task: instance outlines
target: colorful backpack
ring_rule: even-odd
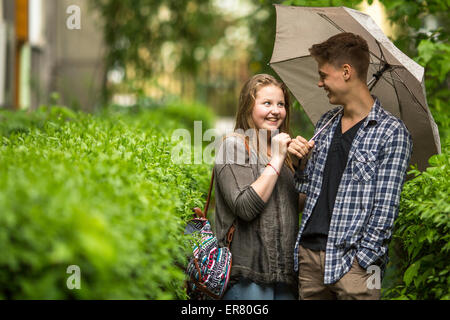
[[[195,239],[193,247],[193,254],[186,270],[189,277],[187,284],[187,292],[191,299],[200,300],[211,299],[221,299],[227,288],[231,269],[232,257],[230,246],[235,228],[233,224],[229,230],[227,236],[227,247],[219,247],[217,238],[213,234],[210,223],[207,219],[207,213],[214,180],[214,171],[213,171],[204,213],[200,208],[194,208],[195,218],[188,222],[185,230],[185,234],[193,234]]]

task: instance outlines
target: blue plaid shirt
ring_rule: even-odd
[[[373,264],[378,264],[383,272],[387,261],[388,243],[391,237],[395,218],[398,214],[400,196],[412,150],[412,141],[411,136],[403,122],[382,108],[379,100],[374,97],[376,101],[366,119],[357,132],[348,155],[348,161],[340,182],[331,219],[325,256],[324,284],[334,283],[350,270],[355,255],[360,265],[366,269]],[[308,180],[302,183],[295,178],[295,186],[298,192],[305,193],[307,198],[301,224],[294,251],[294,261],[295,271],[298,271],[298,252],[301,235],[319,197],[321,190],[323,173],[329,148],[336,128],[342,116],[342,112],[316,139],[314,148],[305,170]],[[325,113],[316,125],[316,131],[342,108],[338,107]]]

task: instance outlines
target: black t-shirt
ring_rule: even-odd
[[[349,152],[354,138],[359,128],[366,118],[359,122],[342,134],[341,120],[337,126],[328,152],[327,159],[324,169],[322,186],[320,195],[317,201],[310,217],[303,231],[300,243],[303,247],[318,251],[325,251],[331,218],[338,189],[343,173],[346,167]]]

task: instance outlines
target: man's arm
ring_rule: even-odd
[[[376,183],[374,205],[363,235],[357,255],[359,264],[366,269],[386,254],[387,248],[387,244],[391,237],[395,219],[398,213],[398,208],[401,192],[412,150],[412,142],[410,134],[403,126],[399,126],[388,139],[382,151],[381,158],[376,176],[377,181]]]

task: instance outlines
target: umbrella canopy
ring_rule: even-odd
[[[413,151],[410,164],[418,164],[419,170],[424,170],[428,165],[428,158],[434,154],[440,153],[441,149],[438,129],[427,104],[424,82],[424,68],[419,65],[399,50],[384,34],[371,17],[356,10],[343,7],[300,7],[275,5],[277,14],[276,36],[272,58],[269,64],[286,84],[300,103],[311,120],[316,123],[322,114],[335,107],[330,104],[324,91],[317,86],[318,78],[317,63],[308,50],[313,44],[320,43],[334,35],[343,32],[350,32],[362,36],[368,43],[370,54],[370,62],[368,76],[369,87],[374,95],[378,97],[384,108],[395,116],[403,120],[413,138]],[[378,80],[372,76],[377,73],[381,75]]]

